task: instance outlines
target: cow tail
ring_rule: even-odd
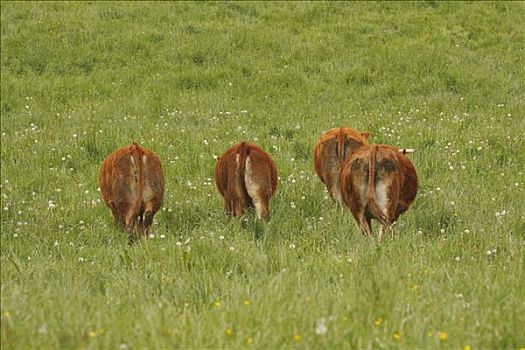
[[[142,158],[144,152],[137,143],[133,142],[131,149],[131,153],[136,167],[134,171],[135,180],[139,183],[139,194],[137,198],[137,204],[136,202],[135,212],[138,213],[142,204],[143,198],[142,199],[143,194],[144,184],[144,174]]]
[[[378,146],[377,144],[373,144],[371,148],[369,160],[368,173],[368,182],[367,197],[368,207],[373,216],[377,218],[381,223],[386,224],[386,216],[378,205],[377,203],[375,189],[375,169],[376,157]]]
[[[247,190],[245,181],[246,165],[246,160],[248,156],[249,152],[249,146],[244,142],[242,142],[238,149],[237,158],[237,177],[236,175],[237,183],[237,187],[239,192],[238,195],[245,197],[243,198],[249,197]]]
[[[337,139],[338,139],[337,144],[337,157],[339,161],[339,163],[342,163],[344,160],[344,147],[346,136],[343,131],[343,128],[341,127],[338,134]]]

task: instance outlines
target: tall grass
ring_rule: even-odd
[[[228,348],[519,349],[525,347],[525,210],[524,203],[525,111],[525,10],[523,2],[446,3],[429,1],[412,3],[382,2],[1,2],[1,348]],[[342,125],[371,132],[373,142],[417,148],[412,158],[420,179],[420,190],[412,208],[399,219],[395,236],[380,244],[361,235],[349,212],[333,205],[311,166],[311,147],[323,130]],[[156,151],[164,165],[167,187],[163,209],[155,216],[154,237],[131,247],[100,200],[97,167],[109,152],[134,140]],[[253,141],[269,152],[276,162],[280,178],[277,192],[271,203],[272,220],[259,223],[251,212],[243,221],[226,219],[212,178],[216,157],[234,143],[243,140]]]

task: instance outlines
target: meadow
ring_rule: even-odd
[[[524,349],[525,341],[525,2],[203,2],[1,2],[1,349],[7,349],[359,349]],[[395,235],[381,242],[362,236],[349,211],[332,203],[313,169],[310,150],[323,131],[340,125],[370,132],[373,142],[418,149],[410,157],[418,172],[420,187],[414,204],[398,221]],[[134,141],[155,151],[163,162],[167,186],[162,210],[156,214],[151,239],[129,246],[126,234],[114,224],[98,193],[98,172],[101,161],[112,151]],[[256,142],[274,158],[280,175],[277,191],[271,202],[271,220],[260,223],[252,212],[242,219],[227,219],[212,177],[216,158],[231,145],[243,140]]]

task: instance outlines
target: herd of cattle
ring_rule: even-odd
[[[365,235],[372,235],[370,219],[374,218],[382,224],[378,236],[380,240],[385,232],[412,203],[416,195],[418,187],[417,175],[413,164],[405,155],[415,150],[368,143],[369,133],[362,133],[350,128],[342,127],[328,130],[316,142],[313,149],[313,161],[316,172],[325,185],[332,199],[348,207]],[[128,233],[132,237],[143,237],[147,236],[155,214],[161,206],[165,185],[165,181],[160,159],[151,151],[134,143],[130,146],[121,148],[113,152],[102,162],[99,181],[103,200],[110,209],[114,218]],[[215,180],[218,190],[223,198],[226,214],[243,217],[248,207],[254,207],[258,217],[265,219],[269,217],[269,201],[276,189],[278,179],[277,170],[274,162],[266,152],[256,145],[248,142],[241,142],[231,147],[219,158],[215,168]]]

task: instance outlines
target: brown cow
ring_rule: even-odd
[[[110,208],[114,218],[128,233],[132,239],[137,218],[139,218],[138,227],[138,235],[147,236],[155,214],[161,206],[165,183],[164,176],[160,160],[152,151],[134,144],[118,149],[109,155],[102,163],[100,170],[100,188],[104,202]]]
[[[227,214],[237,216],[243,216],[248,207],[254,206],[256,210],[258,218],[269,218],[269,200],[275,191],[277,184],[277,171],[274,162],[267,153],[257,146],[253,144],[245,142],[241,142],[231,147],[219,158],[215,168],[215,179],[217,187],[224,200],[224,206]]]
[[[364,145],[368,144],[369,132],[361,133],[353,129],[344,127],[330,129],[326,132],[318,139],[313,148],[313,157],[314,167],[321,180],[326,186],[331,198],[335,201],[341,203],[341,193],[339,183],[339,177],[342,163],[347,159],[351,152]]]
[[[368,235],[372,235],[371,224],[371,219],[375,217],[382,225],[379,234],[380,241],[383,234],[409,207],[416,195],[418,187],[418,180],[415,168],[409,159],[399,149],[390,146],[373,144],[364,146],[356,150],[343,165],[340,179],[342,198],[345,205],[349,207],[363,232]]]

